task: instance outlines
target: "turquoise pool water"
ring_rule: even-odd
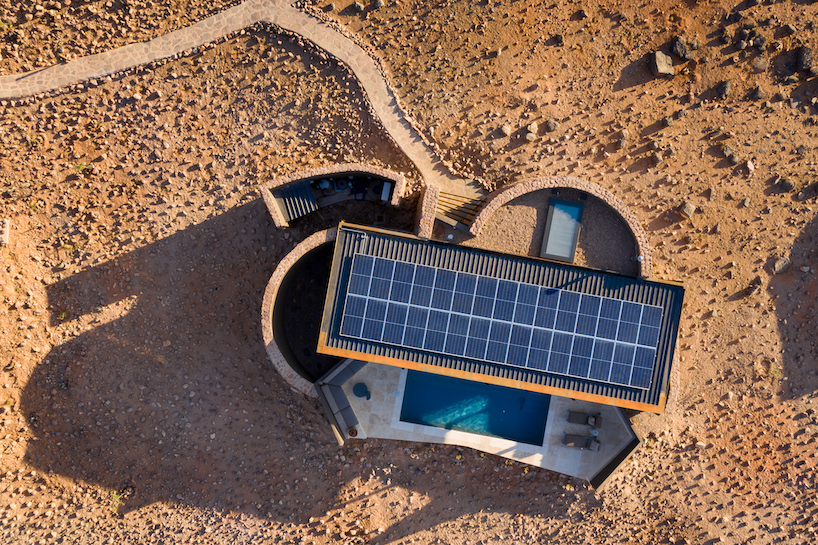
[[[521,390],[410,370],[407,374],[400,417],[400,421],[500,438],[533,445],[542,445],[550,400],[550,396]]]

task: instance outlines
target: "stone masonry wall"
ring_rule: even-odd
[[[272,190],[288,184],[315,177],[328,177],[345,173],[355,173],[370,174],[391,181],[394,185],[390,202],[391,206],[398,206],[406,188],[406,178],[402,174],[364,163],[343,163],[299,171],[275,178],[263,184],[260,189],[263,198],[276,226],[280,228],[288,227],[289,225],[272,194]]]
[[[305,254],[323,244],[335,240],[337,235],[337,226],[329,229],[315,233],[300,243],[280,261],[267,285],[263,299],[261,315],[263,339],[269,359],[281,375],[290,385],[294,390],[310,397],[317,397],[312,383],[301,376],[290,366],[276,343],[273,333],[273,310],[280,285],[290,268]]]
[[[605,202],[619,214],[628,225],[636,241],[642,261],[640,263],[640,275],[646,278],[652,275],[652,256],[646,233],[640,222],[627,205],[606,189],[592,182],[579,178],[566,176],[539,178],[520,182],[501,188],[488,196],[484,206],[474,219],[470,227],[470,232],[476,236],[494,212],[505,204],[516,198],[528,193],[545,189],[556,188],[569,188],[583,191]]]
[[[433,231],[440,191],[439,187],[432,185],[426,185],[423,189],[416,213],[416,228],[417,236],[424,238],[431,238]]]

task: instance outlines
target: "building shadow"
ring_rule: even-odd
[[[770,374],[774,377],[780,376],[782,383],[782,396],[786,399],[793,399],[814,393],[818,388],[818,374],[814,365],[818,358],[818,342],[815,338],[815,325],[818,318],[818,275],[815,271],[818,254],[818,216],[813,216],[793,244],[788,254],[791,264],[786,270],[778,274],[772,274],[772,267],[775,259],[770,259],[766,266],[772,276],[768,286],[768,294],[774,299],[779,331],[783,348],[780,362],[771,363]],[[801,267],[809,267],[809,272],[805,272]]]
[[[383,483],[377,497],[398,484],[428,499],[420,509],[395,513],[383,532],[394,537],[408,536],[475,512],[533,513],[555,519],[566,518],[573,503],[594,498],[589,490],[566,496],[565,487],[576,480],[543,470],[510,468],[505,475],[496,473],[500,460],[471,453],[478,473],[452,463],[455,447],[442,447],[426,465],[407,455],[407,443],[388,441],[353,442],[340,451],[318,403],[293,392],[269,364],[260,335],[259,317],[264,288],[276,264],[303,238],[344,218],[361,223],[378,216],[378,208],[325,208],[291,228],[289,242],[282,243],[283,231],[275,229],[260,198],[148,245],[76,273],[47,287],[49,311],[62,330],[78,332],[51,350],[31,376],[22,394],[21,409],[34,435],[24,460],[40,473],[62,476],[76,482],[126,493],[123,516],[154,503],[188,506],[217,513],[234,512],[300,525],[310,534],[327,536],[327,528],[311,521],[363,498],[342,493],[374,477]],[[518,490],[528,482],[538,489],[537,499],[504,493],[505,489]],[[395,216],[411,218],[411,211],[398,210]],[[452,504],[454,494],[464,500]]]
[[[46,287],[52,320],[77,333],[54,348],[34,371],[22,395],[21,408],[35,435],[25,456],[26,462],[41,471],[128,493],[125,511],[156,502],[185,503],[204,508],[231,509],[300,521],[325,510],[336,492],[331,480],[321,478],[328,460],[338,451],[318,406],[291,392],[268,363],[260,333],[259,312],[266,283],[277,262],[298,240],[282,245],[282,233],[275,229],[260,198],[161,240],[68,277]],[[279,504],[281,497],[296,492],[301,500]]]

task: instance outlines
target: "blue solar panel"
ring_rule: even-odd
[[[515,308],[514,318],[513,321],[518,324],[529,325],[533,324],[536,313],[536,306],[518,302]]]
[[[428,309],[411,306],[410,305],[407,316],[407,325],[414,327],[426,329],[429,313]]]
[[[603,360],[593,359],[592,358],[588,376],[589,379],[604,382],[608,382],[611,368],[611,360]]]
[[[540,292],[538,304],[539,307],[557,309],[560,294],[560,290],[553,288],[542,288]]]
[[[445,333],[437,331],[427,330],[425,339],[424,344],[424,349],[431,351],[437,352],[441,352],[444,350],[445,342]]]
[[[358,255],[354,258],[351,270],[352,274],[359,274],[368,277],[372,276],[372,271],[375,258],[370,256],[362,255]]]
[[[431,306],[433,308],[445,310],[450,310],[452,304],[453,292],[446,290],[434,288],[432,293]]]
[[[411,292],[412,288],[411,284],[400,282],[393,282],[389,298],[393,301],[403,303],[408,303],[410,300]]]
[[[493,278],[482,276],[478,278],[476,291],[476,295],[489,298],[493,300],[496,296],[497,286],[498,281]]]
[[[579,305],[580,298],[580,294],[562,290],[564,291],[560,291],[559,310],[573,313],[577,312]]]
[[[413,264],[402,262],[398,262],[395,264],[394,275],[394,280],[398,282],[404,282],[402,283],[412,284],[414,279],[415,267]]]
[[[412,305],[423,307],[428,307],[430,303],[432,295],[432,288],[418,285],[414,285],[412,288],[412,291],[410,300]]]
[[[642,389],[650,389],[663,313],[660,307],[444,269],[357,254],[353,257],[339,334],[349,337],[507,365]]]
[[[495,301],[493,313],[493,318],[496,320],[509,321],[513,320],[515,303],[511,301],[503,300],[499,299]]]
[[[456,335],[450,334],[446,336],[445,352],[454,355],[462,355],[465,349],[466,341],[467,337],[460,335]]]
[[[372,274],[373,278],[387,279],[391,281],[394,269],[395,261],[381,258],[376,258],[374,264],[374,269]]]
[[[584,315],[588,315],[596,317],[599,313],[601,302],[601,298],[596,296],[588,295],[583,294],[580,302],[579,313]]]
[[[662,314],[662,309],[658,307],[646,306],[643,309],[641,324],[646,326],[659,328],[661,326]]]
[[[487,318],[492,316],[493,312],[494,304],[494,300],[486,297],[479,296],[474,298],[474,302],[472,314],[476,316],[486,317]]]
[[[386,319],[387,322],[395,324],[405,324],[408,312],[408,305],[392,303],[388,305]]]
[[[368,294],[370,298],[383,299],[387,299],[391,289],[391,283],[389,280],[376,278],[372,278]]]
[[[382,338],[382,342],[393,344],[398,344],[402,343],[404,330],[404,326],[396,324],[386,323],[384,329]]]
[[[471,314],[474,301],[474,295],[455,292],[453,298],[451,310],[454,312],[466,314]]]
[[[622,302],[618,300],[605,298],[601,301],[600,318],[605,318],[615,320],[619,320],[621,309]]]
[[[353,274],[350,278],[350,282],[348,290],[349,293],[361,295],[367,295],[369,291],[370,277]]]
[[[473,274],[462,273],[457,275],[457,278],[454,290],[458,293],[471,295],[473,296],[476,288],[477,276]]]
[[[434,285],[435,273],[435,269],[431,267],[416,265],[415,274],[413,284],[416,286],[422,286],[431,287]]]

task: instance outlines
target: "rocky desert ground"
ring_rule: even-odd
[[[410,118],[446,161],[490,190],[530,177],[569,174],[592,180],[623,199],[643,222],[654,251],[654,277],[684,282],[687,292],[678,345],[677,374],[666,413],[632,415],[644,443],[601,492],[573,479],[459,448],[372,441],[337,446],[318,404],[290,390],[267,362],[260,336],[259,311],[264,287],[276,263],[301,239],[342,219],[369,223],[387,212],[398,223],[411,215],[415,194],[398,210],[352,205],[323,210],[280,231],[273,226],[256,189],[275,175],[345,161],[365,161],[403,173],[418,187],[420,175],[374,119],[353,73],[306,42],[269,26],[252,27],[193,53],[41,95],[0,101],[0,218],[11,220],[10,243],[2,248],[0,327],[0,534],[6,543],[636,543],[814,543],[818,524],[816,493],[816,310],[818,254],[816,119],[818,101],[816,7],[809,1],[589,2],[482,0],[299,3],[299,7],[355,35],[379,56]],[[18,73],[157,36],[218,12],[235,2],[77,1],[5,3],[0,9],[0,64],[4,74]],[[507,204],[505,233],[538,203],[525,198]],[[659,50],[672,62],[674,75],[654,75],[650,62]]]

